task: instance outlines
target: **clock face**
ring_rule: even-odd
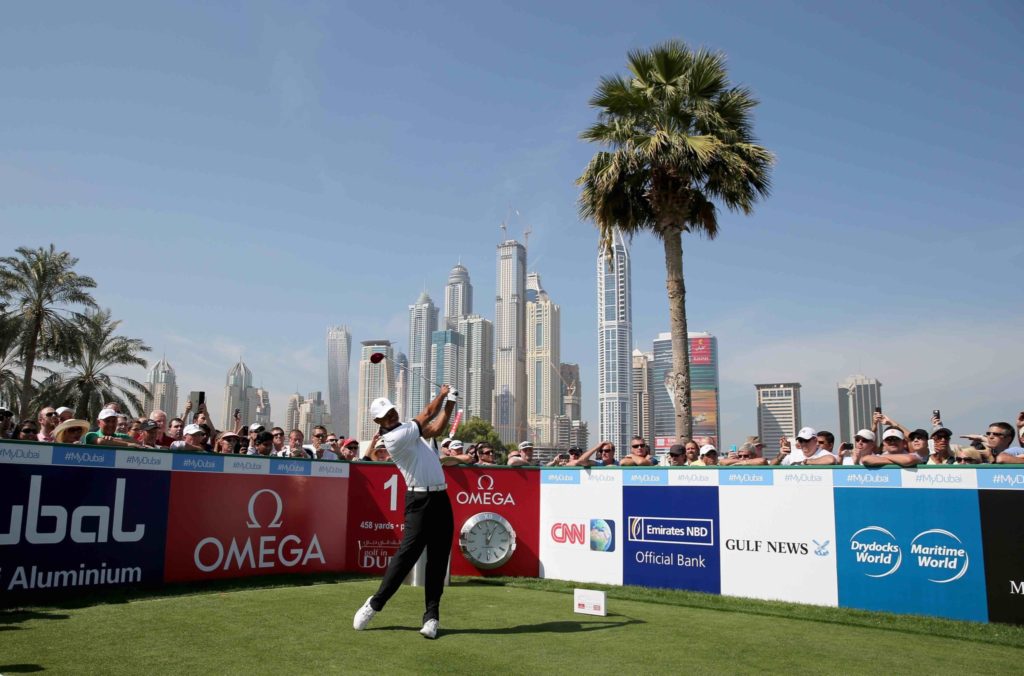
[[[470,517],[461,527],[459,539],[460,548],[466,558],[475,566],[482,569],[493,569],[505,564],[512,556],[516,547],[516,534],[510,523],[500,515],[490,512],[483,512]]]

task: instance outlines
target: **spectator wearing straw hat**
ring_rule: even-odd
[[[87,421],[78,419],[68,419],[59,424],[53,431],[54,440],[58,443],[69,444],[81,444],[84,435],[89,432],[90,426]]]

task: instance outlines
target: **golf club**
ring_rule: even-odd
[[[404,370],[407,374],[412,375],[411,369],[390,359],[383,353],[379,352],[375,352],[370,355],[369,361],[373,364],[378,364],[387,359],[392,364]],[[441,386],[433,381],[420,374],[416,374],[423,380],[440,390]]]

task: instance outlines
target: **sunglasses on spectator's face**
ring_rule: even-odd
[[[38,434],[38,430],[31,428],[29,428],[25,427],[27,428],[22,428],[20,431],[21,434]]]
[[[980,464],[980,462],[968,457],[957,456],[955,459],[956,464],[957,463]]]
[[[683,453],[670,453],[668,454],[672,457],[680,457],[684,455]]]
[[[575,457],[581,456],[582,453],[579,451],[571,451],[568,453],[572,456],[577,456]]]
[[[630,446],[633,448],[642,448],[646,447],[646,444],[634,444]]]
[[[613,453],[615,449],[605,448],[600,452],[605,453]]]
[[[855,437],[855,442],[860,443],[868,443],[870,442],[866,439],[859,437]]]
[[[327,438],[326,441],[330,443],[334,443],[338,441],[337,438]]]
[[[1007,434],[1002,432],[994,431],[987,431],[984,436],[990,436],[1003,437],[1010,436]]]
[[[937,441],[941,440],[946,441],[950,440],[951,436],[952,435],[944,434],[933,435],[933,439]]]
[[[737,454],[737,457],[741,459],[748,459],[751,457],[749,453],[739,453],[741,454]]]
[[[489,455],[493,454],[493,451],[489,449],[479,450],[479,454],[484,455]]]
[[[48,412],[44,414],[44,416],[49,417],[57,416],[58,414],[55,412]]]
[[[326,436],[322,433],[314,433],[312,436],[316,438],[320,438]]]

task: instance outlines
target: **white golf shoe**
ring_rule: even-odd
[[[431,619],[426,621],[420,631],[421,635],[429,639],[435,639],[439,629],[439,621],[435,619]]]
[[[371,596],[356,613],[353,620],[353,628],[356,630],[362,630],[366,628],[377,612],[371,606],[370,602],[372,598]]]

